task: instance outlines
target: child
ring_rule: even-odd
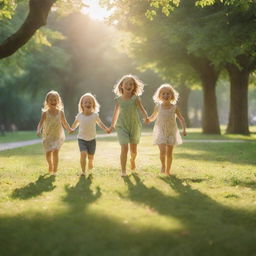
[[[72,131],[68,123],[67,123],[63,109],[63,104],[60,96],[58,92],[52,90],[52,91],[48,92],[45,98],[44,104],[44,108],[42,110],[42,116],[37,128],[37,135],[40,136],[42,131],[43,145],[46,153],[46,157],[48,164],[50,174],[56,175],[57,171],[58,163],[58,156],[60,148],[63,143],[65,139],[65,134],[62,126],[70,132]]]
[[[100,119],[98,114],[100,106],[95,97],[90,93],[86,93],[80,98],[78,106],[78,114],[72,126],[73,132],[79,125],[78,142],[79,148],[81,153],[80,154],[80,162],[82,171],[82,175],[86,175],[86,159],[88,156],[88,170],[91,170],[93,168],[93,164],[94,156],[96,148],[96,122],[99,127],[109,133],[109,129],[104,125]]]
[[[121,153],[120,157],[121,167],[121,176],[126,176],[126,166],[128,150],[128,144],[130,144],[130,149],[131,159],[130,157],[131,170],[134,171],[136,167],[135,163],[135,159],[137,154],[137,144],[139,143],[141,132],[141,124],[138,112],[138,107],[146,120],[147,118],[147,113],[143,106],[139,97],[143,92],[144,84],[140,81],[133,75],[124,75],[114,87],[114,92],[118,97],[114,100],[116,101],[110,132],[116,127],[119,142],[121,146]]]
[[[170,175],[172,160],[173,146],[183,143],[176,123],[176,115],[179,120],[183,129],[183,136],[186,136],[186,128],[185,121],[179,110],[177,106],[175,105],[178,99],[178,93],[171,85],[167,84],[163,84],[158,88],[153,97],[153,99],[156,104],[154,111],[150,117],[146,121],[146,123],[152,122],[156,119],[153,131],[153,138],[154,144],[158,145],[160,152],[160,158],[162,166],[161,169],[161,173],[166,173],[164,174]]]

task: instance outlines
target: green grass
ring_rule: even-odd
[[[158,148],[152,145],[151,136],[143,136],[138,149],[138,175],[131,175],[125,178],[119,177],[119,146],[114,138],[98,139],[94,170],[92,175],[82,178],[76,175],[80,172],[79,163],[79,154],[76,141],[66,142],[61,149],[60,158],[59,175],[55,177],[46,174],[47,170],[41,144],[0,152],[0,241],[1,255],[118,255],[148,255],[203,256],[207,255],[254,256],[256,251],[256,158],[256,143],[186,143],[174,149],[173,177],[159,176]]]
[[[250,129],[251,134],[249,136],[245,135],[233,134],[226,134],[225,132],[225,128],[223,127],[221,127],[221,135],[207,134],[202,134],[202,129],[198,128],[189,128],[188,130],[188,134],[186,138],[187,139],[204,139],[209,140],[213,139],[220,140],[241,140],[252,141],[256,141],[256,126],[251,126]]]
[[[251,126],[250,129],[251,133],[250,136],[239,135],[231,134],[225,134],[225,129],[223,126],[221,130],[222,135],[210,135],[202,134],[202,130],[199,128],[188,128],[188,135],[185,139],[204,139],[231,140],[240,140],[255,141],[256,139],[256,126]],[[11,132],[5,133],[5,136],[0,136],[0,143],[4,143],[30,140],[39,138],[36,135],[36,131],[19,131],[17,132]],[[152,132],[152,127],[146,127],[148,128],[143,128],[143,132]],[[101,129],[100,128],[97,132],[101,134],[105,133]],[[76,131],[75,135],[78,132]]]
[[[4,136],[2,135],[0,135],[0,143],[6,143],[10,142],[23,141],[37,139],[36,131],[18,131],[16,132],[6,132]]]

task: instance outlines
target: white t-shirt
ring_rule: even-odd
[[[96,135],[96,121],[100,120],[99,119],[99,115],[97,113],[93,113],[89,115],[86,115],[82,113],[79,113],[76,117],[76,119],[79,123],[79,132],[77,137],[78,139],[82,139],[88,141],[95,139]]]

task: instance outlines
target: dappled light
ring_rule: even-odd
[[[1,256],[24,255],[142,256],[256,256],[256,203],[255,199],[256,183],[256,79],[255,30],[256,1],[234,0],[68,0],[62,1],[48,0],[0,1],[0,74],[0,224]]]

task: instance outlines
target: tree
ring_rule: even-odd
[[[18,30],[6,39],[0,44],[0,59],[6,58],[16,52],[20,48],[28,42],[38,29],[47,24],[47,19],[50,11],[53,5],[58,0],[29,0],[29,10],[28,14],[23,23]],[[80,9],[84,6],[81,0],[74,0],[70,1],[60,1],[56,4],[57,12],[62,13],[69,13],[75,10]],[[15,10],[17,5],[16,0],[12,1],[5,1],[1,4],[3,8],[0,12],[0,20],[4,18],[11,18]]]
[[[11,55],[15,52],[21,47],[28,42],[28,41],[35,33],[38,29],[47,23],[47,20],[49,12],[52,6],[55,2],[57,0],[30,0],[29,3],[29,12],[27,16],[27,17],[22,25],[14,34],[9,37],[3,42],[0,45],[0,59],[5,58]]]
[[[219,1],[209,1],[210,6],[203,8],[195,7],[195,4],[207,5],[206,1],[182,1],[177,1],[177,7],[172,10],[171,14],[163,9],[164,15],[157,11],[147,12],[150,8],[146,0],[139,3],[135,1],[122,1],[122,5],[118,4],[119,1],[114,1],[116,9],[112,18],[113,21],[117,21],[121,28],[131,31],[140,39],[140,46],[143,50],[146,44],[151,45],[153,30],[156,30],[155,37],[159,42],[159,48],[154,51],[158,53],[164,51],[167,57],[173,49],[176,55],[178,48],[182,57],[179,61],[189,62],[191,66],[195,69],[202,82],[204,94],[203,132],[208,133],[219,133],[219,129],[215,91],[216,82],[220,72],[225,67],[229,67],[229,75],[231,71],[230,65],[242,71],[241,55],[250,56],[251,61],[246,63],[247,68],[253,69],[253,57],[255,50],[255,5],[254,1],[244,1],[238,0],[217,2]],[[239,115],[232,111],[233,100],[231,98],[231,111],[230,120],[237,119],[236,124],[245,125],[243,129],[238,128],[232,132],[241,133],[248,133],[248,123],[246,106],[247,102],[246,86],[242,87],[246,90],[243,92],[245,104],[239,104],[240,108],[245,110]],[[174,2],[172,1],[156,1],[151,1],[151,7],[160,8],[161,4]],[[244,72],[239,75],[243,77],[243,84],[248,84],[248,72]],[[147,15],[152,22],[148,22],[143,19],[143,13]],[[231,82],[231,88],[234,88],[233,83],[240,80],[230,78]],[[144,29],[146,32],[143,34],[138,34]],[[158,60],[163,57],[160,53]],[[245,118],[239,118],[239,116],[245,116]],[[170,47],[165,47],[166,43]],[[151,40],[147,39],[151,36]],[[228,128],[228,132],[232,131]]]
[[[129,46],[134,53],[133,55],[147,64],[152,62],[159,69],[161,73],[165,73],[169,72],[169,77],[183,77],[184,82],[189,77],[200,79],[203,88],[204,98],[203,133],[220,133],[217,109],[217,103],[215,93],[215,87],[219,72],[207,57],[200,57],[200,51],[196,53],[190,53],[189,48],[193,42],[193,38],[201,31],[197,28],[204,22],[201,19],[203,9],[195,7],[193,2],[183,1],[178,8],[173,11],[172,15],[168,16],[158,13],[153,20],[145,18],[145,13],[149,8],[147,1],[122,1],[122,5],[117,5],[111,20],[118,24],[121,29],[132,32],[133,37]],[[191,71],[193,67],[195,72]]]

